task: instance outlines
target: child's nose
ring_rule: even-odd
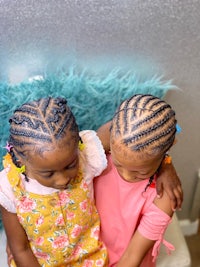
[[[62,186],[60,187],[67,185],[70,180],[70,177],[64,172],[60,172],[56,174],[56,180],[55,182],[57,186]]]

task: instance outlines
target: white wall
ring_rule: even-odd
[[[20,81],[31,75],[39,74],[46,68],[53,68],[64,62],[80,62],[96,67],[103,66],[104,68],[108,65],[113,66],[124,64],[135,68],[139,73],[147,76],[154,74],[164,74],[166,79],[172,79],[181,90],[176,92],[170,92],[165,99],[176,109],[179,123],[183,129],[178,143],[172,152],[175,165],[182,180],[185,198],[182,211],[177,214],[182,219],[190,217],[190,211],[197,178],[197,171],[200,167],[200,147],[199,143],[200,121],[199,115],[200,111],[199,103],[200,97],[199,83],[200,71],[200,1],[196,0],[96,0],[40,0],[0,0],[0,80]]]

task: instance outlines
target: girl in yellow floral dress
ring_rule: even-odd
[[[75,118],[66,103],[66,99],[50,97],[24,104],[16,110],[10,120],[10,138],[6,148],[9,152],[4,158],[4,169],[0,174],[0,204],[3,222],[9,246],[13,256],[11,266],[24,267],[54,266],[58,267],[73,266],[91,267],[96,266],[107,266],[107,250],[99,238],[100,223],[98,214],[94,204],[92,186],[92,179],[103,171],[107,167],[106,157],[100,141],[94,131],[83,131],[79,133]]]

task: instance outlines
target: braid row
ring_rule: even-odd
[[[176,124],[175,113],[168,104],[164,101],[158,98],[151,95],[135,95],[129,99],[122,102],[113,119],[112,127],[112,131],[116,137],[120,136],[123,138],[123,142],[133,150],[138,151],[148,148],[153,150],[157,149],[164,150],[169,149],[173,143],[175,137],[176,129]]]
[[[155,141],[159,141],[161,138],[165,138],[167,135],[172,134],[172,135],[175,134],[174,127],[170,127],[172,128],[167,128],[169,129],[164,132],[160,132],[162,133],[156,135],[155,137],[149,138],[142,142],[140,142],[137,144],[135,144],[132,146],[133,150],[138,151],[147,147],[151,144],[157,142]],[[171,137],[168,139],[167,139],[158,146],[156,146],[157,148],[165,146],[171,138]]]
[[[132,129],[133,130],[137,129],[145,123],[150,122],[148,121],[153,119],[153,120],[157,117],[159,117],[161,113],[166,111],[171,107],[167,104],[164,105],[160,107],[156,110],[151,109],[148,111],[153,111],[148,113],[150,114],[146,116],[145,115],[144,119],[142,119],[137,122],[133,124]],[[168,114],[167,112],[166,117],[166,118],[170,119],[170,117],[174,115],[174,111],[172,111],[172,114]],[[155,107],[155,106],[159,104],[157,102],[157,104],[153,106]],[[135,117],[131,118],[134,119],[134,118]],[[143,108],[142,110],[144,110]]]
[[[134,124],[131,129],[131,133],[135,132],[133,131],[137,131],[134,136],[129,137],[124,139],[124,140],[126,144],[134,142],[149,134],[151,134],[155,131],[157,131],[168,123],[169,120],[171,120],[171,116],[170,118],[168,113],[163,119],[160,119],[160,121],[158,121],[151,126],[148,126],[150,119],[155,119],[155,118],[157,114],[155,114],[155,117],[152,113],[148,118],[143,120],[138,123]],[[147,129],[143,130],[142,130],[139,132],[136,130],[138,130],[140,125],[144,124],[145,122],[147,125]],[[173,112],[169,115],[174,115],[174,112]]]
[[[76,123],[75,119],[70,109],[67,105],[67,101],[62,98],[55,98],[47,97],[49,98],[44,98],[28,103],[23,104],[20,108],[16,109],[13,116],[9,119],[10,125],[10,136],[9,140],[11,144],[15,147],[15,149],[24,147],[28,145],[32,145],[38,142],[52,143],[62,137],[68,127],[70,131],[78,132],[78,127]]]

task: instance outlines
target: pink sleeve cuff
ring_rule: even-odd
[[[170,252],[175,250],[175,247],[170,243],[163,239],[159,239],[159,241],[158,239],[154,245],[152,252],[153,260],[154,263],[159,253],[161,244],[162,244],[166,247],[166,251],[168,255],[172,253]]]
[[[171,251],[175,249],[174,246],[165,240],[164,239],[164,233],[172,219],[171,218],[170,216],[161,210],[154,204],[152,203],[147,212],[144,213],[141,219],[138,227],[138,231],[146,238],[150,240],[154,240],[156,241],[153,248],[152,252],[153,260],[154,262],[158,255],[160,248],[161,244],[164,244],[169,255]]]

